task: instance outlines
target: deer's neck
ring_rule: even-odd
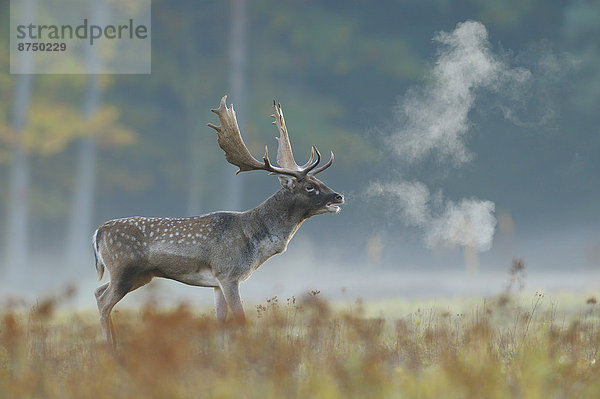
[[[246,212],[247,219],[247,223],[258,231],[271,239],[277,238],[285,242],[286,245],[307,217],[304,211],[296,206],[293,196],[286,190],[282,188],[275,193],[261,204],[255,208]]]

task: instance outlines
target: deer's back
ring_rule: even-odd
[[[232,216],[227,213],[221,212],[202,216],[181,218],[135,217],[116,219],[105,222],[98,230],[98,242],[100,253],[110,271],[112,265],[118,265],[122,268],[127,264],[135,264],[138,268],[142,266],[149,269],[156,269],[157,275],[163,268],[185,267],[189,270],[190,265],[199,268],[211,267],[210,262],[215,252],[222,251],[226,240],[223,236],[223,224],[231,223]]]

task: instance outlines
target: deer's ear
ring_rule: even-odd
[[[292,177],[293,176],[282,175],[278,175],[279,180],[283,188],[285,188],[289,190],[291,190],[296,186],[297,182],[296,178]]]

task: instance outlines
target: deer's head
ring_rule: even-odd
[[[207,125],[216,130],[218,134],[218,144],[224,150],[227,161],[240,168],[235,174],[245,171],[256,170],[264,170],[278,176],[283,188],[293,196],[294,205],[305,212],[306,217],[329,212],[336,213],[340,211],[339,205],[344,203],[344,197],[331,189],[314,176],[331,166],[334,160],[334,155],[332,151],[330,159],[326,164],[318,167],[321,160],[321,154],[315,146],[312,147],[310,158],[306,164],[299,166],[294,159],[281,105],[273,102],[274,122],[280,134],[278,141],[277,162],[279,166],[272,165],[268,156],[268,148],[266,147],[262,163],[251,155],[241,136],[233,105],[227,108],[225,95],[221,100],[219,108],[211,110],[220,118],[221,126],[216,126],[210,123]]]

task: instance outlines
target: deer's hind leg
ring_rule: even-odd
[[[95,294],[98,306],[103,334],[105,340],[110,347],[114,349],[116,346],[116,336],[110,313],[118,301],[122,299],[125,294],[120,295],[115,292],[112,281],[101,286],[95,290]]]
[[[103,285],[96,289],[95,293],[97,301],[104,338],[109,346],[114,349],[117,343],[115,331],[111,316],[111,312],[114,306],[128,293],[148,283],[153,278],[152,273],[135,271],[135,268],[126,269],[124,273],[115,273],[111,274],[111,281]]]

